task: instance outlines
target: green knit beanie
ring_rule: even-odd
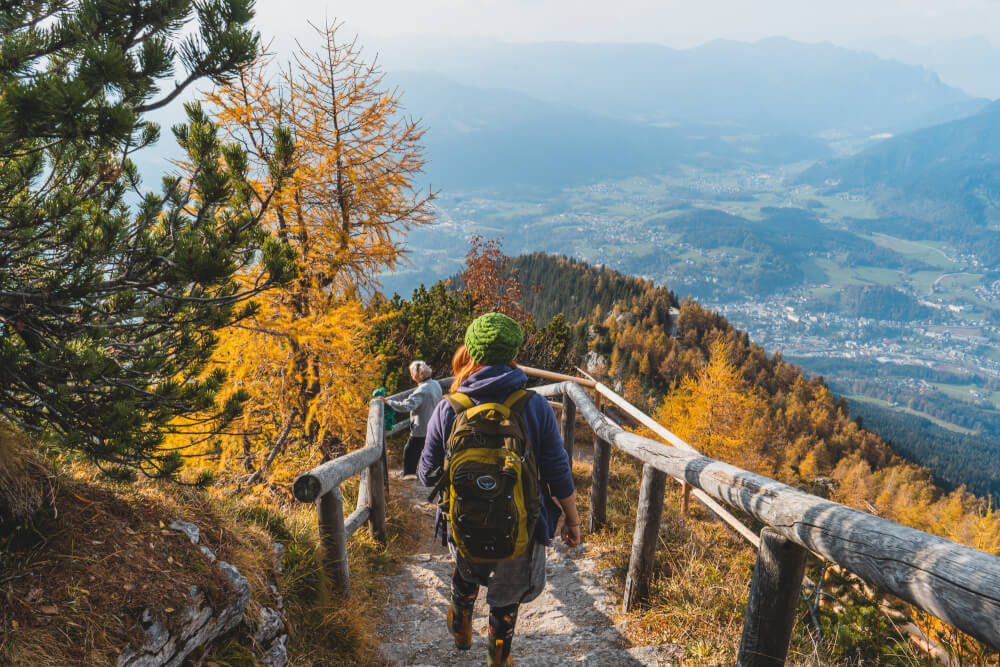
[[[493,312],[485,314],[474,320],[466,330],[464,341],[467,351],[473,360],[484,365],[508,364],[514,359],[523,341],[523,334],[520,326],[512,319],[502,314]]]

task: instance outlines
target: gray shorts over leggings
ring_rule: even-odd
[[[449,541],[449,550],[456,563],[460,576],[465,581],[487,587],[487,604],[491,607],[503,607],[533,600],[541,594],[545,586],[546,568],[546,548],[544,544],[538,543],[517,558],[497,563],[471,563],[460,557],[454,544]]]

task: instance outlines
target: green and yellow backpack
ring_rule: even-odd
[[[460,555],[473,562],[496,562],[517,557],[526,551],[532,540],[540,510],[537,466],[532,448],[527,438],[521,412],[533,393],[524,389],[513,392],[503,403],[483,403],[476,406],[467,395],[456,393],[446,396],[456,415],[445,448],[445,460],[438,488],[441,493],[440,506],[451,526],[451,534]]]

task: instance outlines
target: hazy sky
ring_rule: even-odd
[[[363,43],[378,44],[404,34],[442,33],[516,41],[564,40],[571,41],[653,42],[684,48],[719,38],[750,40],[779,35],[807,42],[830,41],[843,44],[872,37],[892,36],[923,43],[980,35],[1000,44],[1000,0],[422,0],[257,0],[259,28],[267,35],[284,36],[300,32],[307,19],[322,22],[325,17],[342,19],[348,31],[359,35]]]

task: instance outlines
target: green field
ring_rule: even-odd
[[[957,425],[937,418],[923,412],[900,406],[890,406],[886,401],[858,394],[845,394],[847,398],[861,402],[873,404],[900,412],[924,418],[941,427],[951,431],[968,435],[975,435],[975,431]]]
[[[889,285],[897,285],[901,282],[903,274],[899,271],[865,266],[851,267],[845,266],[842,262],[846,259],[841,256],[834,260],[823,258],[814,258],[815,266],[825,274],[827,279],[823,281],[838,289],[850,285],[866,285],[870,284]]]
[[[809,283],[816,284],[827,284],[831,282],[829,276],[825,270],[819,265],[815,259],[810,258],[801,265],[806,279]],[[817,288],[813,290],[815,296],[819,296],[817,290],[828,290],[835,293],[837,289],[827,288]]]
[[[940,249],[923,242],[909,241],[884,234],[876,233],[871,236],[864,236],[879,245],[894,251],[904,256],[944,270],[954,270],[959,266],[953,261]]]
[[[931,383],[937,390],[952,398],[968,402],[976,402],[971,391],[981,391],[981,386],[974,384],[961,384]]]

